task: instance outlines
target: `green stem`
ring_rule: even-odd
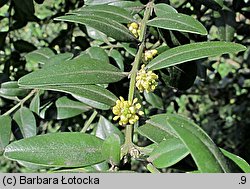
[[[96,111],[94,111],[88,120],[88,121],[85,122],[84,126],[80,132],[85,133],[90,125],[93,121],[96,116],[97,116],[98,112]]]
[[[17,104],[9,110],[2,115],[8,115],[15,111],[18,107],[19,109],[19,106],[23,105],[27,100],[31,98],[34,94],[38,92],[38,89],[33,89],[26,97],[19,101],[19,103]]]
[[[141,43],[138,50],[137,54],[136,54],[132,69],[130,73],[130,84],[129,89],[128,100],[132,102],[134,97],[136,80],[136,76],[139,68],[145,46],[145,41],[146,27],[147,29],[146,24],[149,19],[150,18],[153,7],[153,0],[147,4],[143,19],[140,27],[141,31],[140,33],[139,40]],[[132,137],[133,139],[133,125],[127,125],[126,128],[125,138],[125,142],[123,146],[123,154],[126,155],[134,145],[133,142]]]
[[[148,3],[146,9],[144,13],[144,17],[141,23],[141,31],[139,39],[140,42],[141,40],[141,43],[139,47],[139,49],[135,57],[135,58],[131,72],[130,81],[130,85],[128,99],[129,101],[133,101],[134,93],[135,90],[136,76],[141,60],[143,52],[145,45],[145,40],[146,28],[146,24],[148,20],[150,17],[153,7],[153,1],[152,1]]]
[[[154,165],[150,163],[148,164],[147,165],[147,169],[152,173],[162,173],[155,167],[154,166]]]

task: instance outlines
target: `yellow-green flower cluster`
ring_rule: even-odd
[[[121,97],[119,98],[121,99],[116,101],[116,105],[112,108],[112,110],[115,115],[116,116],[112,119],[114,120],[118,120],[120,117],[119,124],[120,125],[134,124],[139,120],[139,116],[137,115],[141,115],[145,114],[141,111],[138,110],[142,107],[141,106],[140,103],[137,103],[138,99],[136,97],[132,102],[130,101],[125,101],[123,97]]]
[[[151,49],[153,50],[146,50],[144,54],[144,57],[145,61],[149,61],[153,59],[157,54],[158,53],[156,49]]]
[[[136,86],[140,92],[146,91],[147,93],[152,92],[153,92],[158,84],[158,82],[156,81],[158,78],[158,76],[154,73],[151,71],[146,71],[145,69],[145,65],[142,65],[141,70],[140,69],[137,73],[136,80]]]
[[[141,30],[139,29],[139,25],[137,23],[133,22],[134,23],[128,24],[129,31],[137,38],[139,37]]]

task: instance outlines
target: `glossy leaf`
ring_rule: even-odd
[[[123,64],[124,58],[118,50],[114,49],[112,49],[109,54],[109,56],[110,56],[115,60],[117,65],[120,69],[120,70],[124,71],[124,62]]]
[[[91,108],[80,102],[71,100],[66,97],[62,97],[58,99],[55,104],[56,104],[57,112],[57,119],[66,119],[72,117],[73,117],[89,110]]]
[[[45,90],[59,91],[71,94],[72,96],[85,104],[86,104],[95,108],[102,109],[109,109],[111,105],[112,106],[115,105],[117,98],[115,95],[106,89],[100,86],[92,85],[61,85],[63,86],[57,85],[59,86],[47,86],[37,87],[37,88]]]
[[[85,56],[78,56],[77,58],[64,62],[50,66],[47,68],[41,69],[26,75],[20,79],[19,78],[18,84],[21,86],[30,88],[35,87],[53,85],[86,84],[102,84],[116,82],[122,79],[125,75],[117,68],[111,65],[104,62],[98,61],[94,59],[91,59]]]
[[[93,28],[86,26],[86,28],[88,36],[92,38],[93,39],[100,40],[98,41],[103,41],[108,40],[108,37],[103,33]]]
[[[3,152],[5,147],[9,144],[11,133],[11,117],[6,115],[7,116],[0,116],[0,154],[1,156]]]
[[[250,173],[250,165],[242,158],[238,156],[223,149],[220,149],[224,155],[230,159],[236,164],[246,173]]]
[[[29,91],[30,90],[24,89],[19,88],[19,87],[16,81],[8,81],[10,82],[5,82],[1,84],[0,92],[0,96],[4,97],[5,98],[16,100],[21,96],[21,97],[27,95]]]
[[[157,17],[153,19],[148,21],[146,25],[164,29],[179,31],[193,33],[203,35],[207,35],[207,33],[206,29],[202,24],[192,17],[190,16],[178,13],[169,13],[162,17]]]
[[[130,43],[121,43],[121,45],[127,52],[133,56],[135,56],[137,51],[137,49],[133,47],[130,46]]]
[[[173,130],[165,125],[166,124],[161,124],[165,122],[165,116],[164,114],[160,114],[156,116],[152,116],[149,120],[147,120],[146,124],[143,125],[138,128],[138,132],[142,135],[146,137],[152,141],[156,143],[159,143],[166,139],[176,137],[176,136]]]
[[[225,158],[219,149],[204,131],[200,127],[189,120],[181,116],[176,115],[166,114],[165,117],[165,122],[160,123],[172,129],[173,129],[178,138],[185,144],[194,160],[199,170],[204,173],[226,172],[230,172]]]
[[[147,102],[151,104],[154,108],[162,109],[162,110],[164,109],[163,104],[163,100],[157,95],[153,93],[150,93],[144,92],[144,96]]]
[[[163,17],[167,15],[165,14],[174,13],[178,13],[176,9],[175,9],[171,6],[167,4],[163,3],[159,3],[159,4],[154,5],[154,10],[157,17]]]
[[[120,161],[121,148],[120,144],[120,140],[119,136],[115,134],[112,134],[108,137],[107,137],[103,144],[103,156],[109,161],[111,165],[118,165]]]
[[[115,134],[118,136],[119,136],[121,143],[124,143],[124,136],[120,130],[116,127],[108,120],[102,116],[100,116],[97,126],[95,135],[98,137],[102,139],[105,139],[109,137],[110,135]]]
[[[187,156],[189,153],[186,147],[182,142],[180,139],[174,137],[163,141],[155,148],[147,159],[148,161],[153,163],[153,165],[157,168],[162,168],[169,167],[175,164]]]
[[[8,159],[26,162],[45,166],[56,167],[74,167],[85,166],[95,164],[104,161],[105,159],[102,154],[102,147],[103,141],[100,139],[92,135],[81,133],[55,133],[49,134],[42,135],[20,140],[12,143],[6,147],[4,155]]]
[[[156,70],[172,66],[186,62],[203,58],[217,56],[228,53],[235,53],[246,50],[246,48],[242,45],[234,43],[228,42],[198,42],[200,43],[195,43],[179,46],[166,51],[155,58],[146,66],[149,70]]]
[[[38,115],[40,114],[40,93],[39,92],[37,93],[36,94],[33,98],[30,104],[29,109],[34,112]]]
[[[35,118],[33,114],[29,109],[25,107],[22,107],[14,114],[13,119],[15,120],[19,127],[23,136],[23,138],[26,138],[34,136],[37,134],[36,123],[36,122]]]
[[[74,11],[73,11],[68,14],[74,14],[82,16],[90,16],[94,15],[95,16],[99,16],[105,18],[109,18],[120,23],[128,23],[133,22],[135,21],[132,15],[126,10],[120,7],[109,5],[93,5],[91,6],[86,6]]]
[[[92,15],[91,16],[83,15],[85,16],[71,15],[65,15],[67,16],[62,16],[55,19],[55,20],[62,21],[66,21],[81,24],[91,27],[100,31],[107,35],[109,37],[111,37],[117,40],[124,41],[136,41],[136,39],[128,29],[128,28],[121,24],[115,21],[108,18],[101,17]]]

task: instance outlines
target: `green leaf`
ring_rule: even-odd
[[[124,71],[124,65],[123,61],[124,63],[124,58],[118,50],[114,49],[112,49],[109,54],[109,56],[111,56],[116,62],[116,63],[120,69],[120,70]]]
[[[108,138],[107,137],[103,144],[103,156],[108,160],[111,165],[118,165],[120,161],[121,148],[120,144],[120,140],[119,136],[115,134],[111,134]]]
[[[118,136],[119,136],[121,143],[124,143],[124,136],[120,130],[116,127],[108,120],[102,116],[100,116],[97,126],[96,132],[95,135],[100,138],[103,139],[105,139],[109,137],[110,135],[115,134]]]
[[[26,61],[34,63],[37,63],[46,64],[49,58],[55,55],[53,51],[51,49],[47,48],[41,48],[43,49],[39,49],[31,52],[25,55]]]
[[[126,10],[120,7],[109,5],[94,5],[92,6],[86,6],[74,11],[73,11],[68,14],[75,14],[81,16],[99,16],[105,18],[109,18],[117,22],[122,23],[126,23],[135,22],[135,20],[131,14]]]
[[[61,86],[60,85],[56,86],[46,86],[36,87],[40,89],[47,90],[58,91],[68,93],[78,100],[86,104],[95,108],[101,109],[105,110],[110,108],[110,106],[114,106],[117,99],[117,97],[112,93],[106,89],[100,86],[92,85],[65,85]]]
[[[20,86],[32,88],[42,86],[54,85],[85,84],[104,84],[109,83],[116,82],[122,79],[126,75],[117,68],[111,65],[104,62],[98,61],[94,59],[91,59],[85,56],[78,56],[77,58],[64,62],[50,66],[46,68],[41,69],[26,75],[20,79],[19,79],[18,83]]]
[[[9,142],[11,134],[11,117],[7,115],[5,116],[0,116],[0,154],[1,156],[3,152],[5,147],[9,144]]]
[[[121,24],[113,20],[107,18],[91,15],[92,16],[83,15],[85,16],[71,15],[65,15],[67,16],[62,16],[55,19],[56,20],[61,21],[65,21],[82,24],[93,28],[98,30],[102,32],[108,36],[120,41],[135,41],[137,40],[128,29],[128,28]]]
[[[159,143],[166,139],[176,137],[173,130],[162,123],[165,122],[165,115],[163,114],[161,114],[157,116],[153,116],[142,126],[138,127],[138,129],[137,129],[140,134],[148,138],[155,143]]]
[[[121,45],[127,52],[133,56],[135,56],[136,55],[137,49],[133,47],[129,46],[132,44],[128,43],[121,43]]]
[[[29,52],[36,50],[36,46],[33,45],[33,44],[23,40],[15,40],[17,41],[13,42],[13,47],[14,45],[15,50],[19,51],[20,53]]]
[[[1,85],[0,92],[0,96],[5,98],[10,99],[16,100],[19,98],[17,97],[22,97],[28,94],[29,90],[25,89],[23,89],[19,88],[18,83],[17,85],[17,81],[10,81],[8,82],[2,83]]]
[[[127,1],[124,0],[120,1],[116,1],[109,3],[109,5],[113,5],[116,6],[121,7],[127,10],[133,14],[133,15],[142,11],[145,7],[145,5],[144,5],[139,1]]]
[[[89,57],[93,59],[100,60],[102,62],[110,63],[109,62],[109,58],[106,52],[102,48],[98,47],[91,47],[89,48],[85,51],[83,51],[85,52],[81,54],[85,54],[90,56]]]
[[[93,28],[86,26],[86,28],[88,36],[92,38],[93,39],[95,39],[101,41],[107,41],[108,39],[108,37],[103,33]]]
[[[164,109],[163,102],[162,98],[161,98],[155,94],[154,93],[150,93],[144,92],[144,96],[147,102],[151,104],[154,108],[157,108],[162,110]]]
[[[246,48],[242,45],[234,43],[228,42],[198,42],[200,43],[195,43],[179,46],[166,51],[155,58],[146,66],[149,70],[156,70],[172,66],[183,63],[188,61],[195,60],[208,57],[212,57],[217,56],[228,53],[235,53],[246,50]]]
[[[237,26],[236,19],[236,13],[231,10],[228,8],[224,8],[224,9],[218,12],[216,11],[214,11],[215,22],[215,26],[217,26],[218,32],[218,36],[221,41],[232,41],[234,37],[235,31],[236,33],[235,27]]]
[[[34,112],[38,115],[40,114],[40,92],[37,92],[35,96],[33,98],[30,104],[29,109]]]
[[[71,53],[59,53],[61,54],[57,54],[50,57],[46,62],[43,67],[50,66],[56,64],[61,64],[59,63],[67,61],[73,58],[73,54]]]
[[[87,5],[92,5],[107,4],[112,2],[121,1],[119,0],[84,0],[84,3]]]
[[[146,25],[164,29],[180,31],[185,32],[193,33],[203,35],[207,35],[207,32],[205,27],[198,21],[192,17],[184,14],[176,13],[169,13],[162,17],[157,17],[153,19],[148,21]]]
[[[56,104],[57,112],[57,119],[66,119],[72,117],[73,117],[89,110],[90,110],[90,108],[84,104],[80,102],[71,100],[66,97],[62,97],[58,99],[55,104]]]
[[[246,173],[250,173],[250,165],[242,158],[236,155],[225,150],[221,148],[220,150],[221,150],[224,155],[230,159],[236,164]]]
[[[188,150],[185,145],[184,145],[180,139],[174,137],[163,141],[155,148],[147,159],[148,161],[153,163],[153,165],[157,168],[162,168],[169,167],[175,164],[184,158],[189,154]]]
[[[102,154],[102,147],[103,141],[100,139],[92,135],[81,133],[55,133],[49,134],[42,135],[20,140],[12,143],[6,147],[4,155],[8,159],[26,162],[45,166],[56,167],[74,167],[85,166],[95,164],[104,161],[105,159]]]
[[[223,5],[223,0],[197,0],[199,1],[203,4],[209,8],[216,10],[218,10],[222,9]]]
[[[35,118],[33,114],[29,109],[25,107],[22,107],[14,114],[13,119],[15,120],[19,127],[23,136],[23,138],[26,138],[34,136],[37,134],[36,123],[36,122]]]
[[[178,138],[185,144],[194,160],[199,170],[203,173],[227,172],[230,172],[225,158],[219,149],[204,131],[200,127],[189,120],[181,116],[176,115],[166,114],[165,117],[165,121],[161,123],[167,127],[173,129]]]
[[[175,9],[171,6],[167,4],[163,3],[159,3],[159,4],[154,5],[154,10],[157,17],[163,17],[167,15],[165,14],[174,13],[178,13],[176,9]]]

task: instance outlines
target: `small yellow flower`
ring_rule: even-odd
[[[156,49],[151,49],[153,50],[146,50],[144,54],[144,57],[145,61],[149,61],[153,59],[153,56],[154,58],[157,54],[158,53]]]
[[[130,101],[125,101],[123,97],[120,97],[120,99],[116,101],[116,105],[112,108],[112,110],[115,116],[115,117],[112,119],[116,121],[117,120],[120,118],[119,123],[119,125],[125,125],[129,124],[133,125],[134,124],[139,120],[139,116],[137,115],[141,115],[145,114],[141,111],[138,110],[142,107],[141,106],[138,102],[137,104],[138,99],[136,97],[132,102]]]
[[[156,81],[158,78],[158,76],[154,73],[151,71],[146,71],[145,69],[145,65],[142,65],[141,70],[138,71],[136,78],[136,86],[140,92],[143,92],[145,90],[147,93],[152,92],[153,92],[158,84],[158,82]]]
[[[139,29],[139,25],[137,23],[133,22],[134,23],[128,24],[129,31],[137,38],[139,37],[141,30]]]

